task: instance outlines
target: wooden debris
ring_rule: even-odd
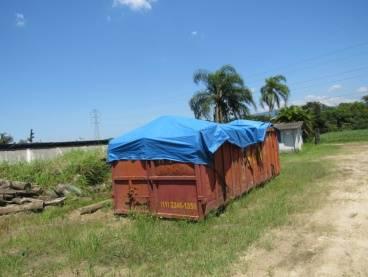
[[[47,201],[45,201],[44,204],[46,206],[54,206],[63,205],[66,198],[67,197],[62,197],[54,199]]]
[[[37,186],[32,186],[31,190],[30,190],[31,192],[36,194],[39,195],[43,193],[43,189],[41,187]]]
[[[4,180],[0,180],[0,215],[11,214],[26,211],[38,211],[43,210],[44,206],[44,200],[39,198],[42,198],[42,189],[37,186],[33,186],[28,182],[24,182]]]
[[[17,198],[13,198],[13,199],[8,201],[9,204],[16,204],[21,205],[23,204],[32,202],[35,199],[31,198],[21,198],[15,197]]]
[[[8,188],[10,189],[0,189],[0,195],[7,195],[5,196],[14,198],[19,196],[24,197],[30,197],[39,195],[40,193],[36,191],[16,190],[12,189]]]
[[[79,196],[82,194],[81,189],[71,184],[60,184],[53,189],[44,192],[41,187],[30,184],[32,183],[4,180],[0,179],[0,216],[3,215],[12,214],[27,211],[40,211],[49,206],[59,206],[63,205],[68,194],[73,194]],[[81,215],[93,213],[102,208],[112,201],[110,200],[106,200],[95,204],[80,208],[77,212]]]
[[[31,184],[27,182],[12,181],[11,183],[10,181],[10,186],[12,189],[19,190],[24,190],[29,191],[31,188]]]
[[[0,199],[0,206],[6,206],[7,205],[7,201],[5,201],[1,196]]]
[[[80,215],[89,214],[93,213],[107,205],[109,203],[111,203],[111,200],[106,200],[90,205],[80,208],[79,211]]]
[[[0,179],[0,188],[9,188],[10,186],[10,181],[6,180]]]
[[[43,210],[44,206],[44,202],[42,200],[32,199],[34,200],[30,203],[27,203],[22,205],[18,205],[14,204],[8,205],[4,207],[0,207],[0,215],[4,215],[17,213],[25,211],[39,211]]]
[[[59,196],[65,196],[72,193],[78,196],[80,196],[82,193],[82,191],[77,187],[73,185],[69,184],[60,184],[55,187],[57,188],[54,188],[55,193]]]

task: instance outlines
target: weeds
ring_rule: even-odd
[[[104,153],[100,151],[89,151],[75,150],[67,153],[53,160],[42,161],[38,160],[28,163],[23,162],[15,164],[4,163],[0,164],[0,178],[31,182],[44,188],[48,188],[56,185],[60,183],[72,183],[80,187],[87,187],[110,181],[109,174],[110,170],[108,165],[101,159],[104,158]]]
[[[282,174],[262,187],[253,190],[243,197],[229,204],[223,212],[217,215],[213,214],[203,221],[197,222],[161,220],[152,216],[134,214],[128,218],[118,218],[107,220],[97,220],[89,222],[70,221],[66,214],[79,203],[71,200],[61,210],[47,210],[41,214],[11,216],[2,226],[0,218],[0,249],[7,249],[0,253],[0,262],[1,274],[7,276],[31,273],[38,276],[55,274],[62,269],[72,268],[74,272],[86,272],[91,275],[99,276],[99,272],[122,272],[137,276],[160,276],[225,275],[229,273],[229,267],[243,251],[260,238],[270,228],[288,223],[289,215],[309,208],[313,208],[319,203],[324,191],[323,180],[331,174],[333,166],[320,158],[327,154],[332,154],[338,150],[337,146],[323,144],[318,146],[306,145],[302,152],[281,156],[282,164]],[[26,252],[26,259],[20,254]]]

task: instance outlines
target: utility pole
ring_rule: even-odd
[[[30,134],[28,140],[29,143],[33,143],[34,137],[34,132],[32,128],[30,131]]]
[[[91,117],[94,128],[94,139],[99,140],[100,138],[100,114],[98,110],[97,109],[93,109],[91,113]]]

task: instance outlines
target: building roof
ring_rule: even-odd
[[[302,127],[303,123],[303,121],[296,121],[298,122],[281,123],[277,123],[273,124],[274,127],[279,130],[285,130],[298,129]]]
[[[15,150],[32,149],[44,149],[46,148],[65,147],[90,146],[104,145],[108,145],[109,139],[105,139],[103,140],[96,140],[78,141],[74,141],[52,142],[48,142],[26,143],[22,143],[4,144],[0,144],[0,151],[4,150],[7,151]]]

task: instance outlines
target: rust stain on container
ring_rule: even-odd
[[[245,149],[241,149],[231,144],[225,144],[216,152],[211,166],[173,162],[164,160],[160,161],[119,161],[114,163],[112,168],[114,208],[116,214],[126,214],[131,210],[151,213],[160,217],[171,218],[182,218],[196,220],[202,219],[211,211],[219,208],[232,199],[237,198],[251,189],[271,179],[280,173],[280,167],[277,135],[271,127],[267,132],[265,142],[250,146]]]

